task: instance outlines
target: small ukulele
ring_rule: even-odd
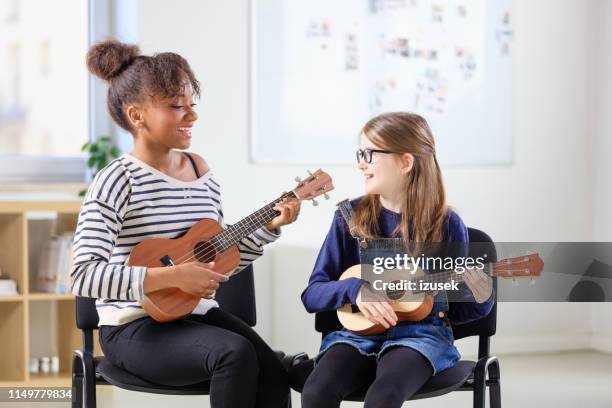
[[[227,274],[232,272],[239,266],[240,256],[237,243],[269,222],[281,213],[272,207],[285,198],[296,198],[300,200],[312,200],[314,205],[318,205],[314,198],[323,195],[328,199],[327,192],[334,189],[331,177],[320,169],[303,180],[296,178],[298,184],[292,191],[284,194],[270,203],[241,220],[225,229],[217,222],[211,219],[203,219],[197,222],[181,237],[172,239],[154,238],[144,240],[135,246],[131,252],[127,264],[140,266],[155,267],[171,266],[196,260],[204,263],[215,262],[214,271]],[[166,322],[180,319],[189,315],[199,303],[201,298],[173,287],[147,293],[141,303],[144,309],[152,318],[159,322]]]
[[[433,296],[429,290],[376,290],[377,294],[383,292],[390,304],[397,316],[399,321],[418,321],[423,319],[431,312],[433,305]],[[544,263],[537,253],[524,256],[506,259],[493,263],[486,263],[483,271],[490,276],[496,276],[504,278],[513,278],[538,277],[543,269]],[[346,304],[337,310],[338,319],[343,326],[349,330],[358,334],[367,335],[380,334],[387,330],[385,327],[366,318],[355,305]],[[464,274],[453,271],[443,271],[429,274],[425,274],[422,269],[418,268],[409,280],[415,283],[417,287],[427,286],[431,283],[445,283],[453,281],[462,282]],[[362,278],[360,263],[349,268],[340,276],[340,280],[353,277]],[[391,275],[396,274],[398,278],[406,276],[406,270],[393,269],[384,272],[386,277],[384,282],[397,282],[402,279],[396,279]],[[401,298],[408,300],[396,301]]]

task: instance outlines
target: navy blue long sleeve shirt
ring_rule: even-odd
[[[350,267],[359,263],[359,247],[356,239],[351,236],[340,211],[336,210],[331,227],[320,251],[307,286],[301,295],[302,302],[309,313],[313,313],[329,310],[335,310],[348,303],[355,304],[356,298],[363,281],[357,278],[338,280],[341,274]],[[494,303],[494,292],[487,301],[480,303],[476,302],[471,291],[465,283],[459,283],[460,290],[453,293],[452,297],[453,301],[449,302],[448,318],[455,324],[460,324],[475,320],[485,316],[491,311]],[[468,230],[462,220],[456,213],[449,209],[444,232],[444,240],[448,242],[468,242]],[[382,238],[388,238],[393,237],[393,232],[401,219],[401,214],[388,210],[383,207],[379,216],[379,230]],[[350,203],[354,206],[359,202],[358,198]],[[467,256],[467,244],[464,253],[459,256]]]

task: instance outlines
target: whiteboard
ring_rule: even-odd
[[[252,0],[251,91],[251,158],[255,163],[334,164],[354,164],[360,129],[372,116],[389,111],[411,111],[424,116],[432,127],[439,163],[448,165],[507,164],[512,162],[513,99],[512,94],[512,45],[514,34],[510,0]]]

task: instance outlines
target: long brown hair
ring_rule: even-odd
[[[406,174],[403,187],[405,194],[401,210],[401,221],[393,235],[400,235],[407,249],[411,241],[419,243],[432,242],[440,242],[443,237],[443,228],[448,211],[442,175],[435,154],[435,144],[430,127],[424,118],[416,114],[405,112],[392,112],[379,115],[368,121],[361,131],[375,145],[399,154],[410,153],[415,157],[412,169]],[[379,236],[378,219],[381,206],[379,194],[366,194],[355,209],[355,222],[356,232],[361,236],[368,238],[375,238]],[[412,236],[410,236],[409,225],[411,219],[413,224]]]

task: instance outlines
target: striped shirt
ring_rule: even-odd
[[[99,325],[120,325],[148,315],[139,303],[144,297],[143,283],[147,270],[146,266],[128,266],[127,261],[133,247],[143,240],[153,238],[176,238],[186,233],[193,224],[205,218],[216,220],[224,227],[220,188],[210,169],[196,181],[184,181],[176,179],[152,167],[127,152],[112,161],[96,174],[81,205],[73,245],[73,267],[71,271],[71,292],[77,296],[97,298],[96,306],[99,317]],[[275,241],[278,235],[263,227],[239,241],[240,263],[234,274],[246,267],[263,253],[263,245]],[[191,314],[205,314],[210,308],[219,306],[215,300],[202,299]]]

